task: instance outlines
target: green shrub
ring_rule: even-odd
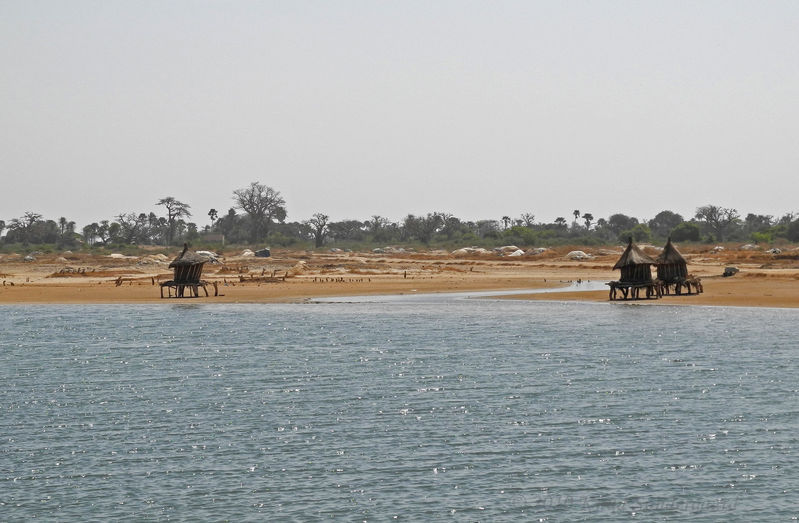
[[[790,241],[795,242],[799,241],[799,220],[796,220],[787,225],[785,237]]]
[[[701,233],[700,228],[696,223],[690,222],[683,222],[677,226],[672,230],[670,235],[672,239],[677,242],[690,241],[699,241]],[[711,239],[710,243],[712,243]]]
[[[774,235],[773,231],[767,230],[769,231],[758,232],[754,232],[749,236],[753,242],[757,244],[769,244],[773,243],[774,239]]]
[[[637,243],[647,243],[652,241],[652,234],[650,229],[645,223],[640,223],[629,229],[621,232],[618,239],[621,243],[626,243],[630,237]]]

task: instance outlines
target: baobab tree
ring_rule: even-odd
[[[29,229],[31,227],[36,223],[42,219],[42,215],[38,213],[28,211],[24,213],[24,214],[21,220],[25,228]]]
[[[714,205],[708,205],[697,208],[695,216],[698,220],[704,221],[711,230],[716,234],[716,238],[718,242],[724,241],[724,237],[728,229],[739,221],[739,214],[736,209],[719,207]]]
[[[314,238],[315,246],[317,248],[321,247],[323,244],[328,231],[329,216],[321,213],[315,213],[310,219],[305,222],[305,225],[309,227]]]
[[[173,240],[176,227],[177,221],[185,217],[191,217],[190,205],[186,204],[175,199],[174,197],[169,196],[159,200],[155,205],[164,206],[167,211],[167,223],[168,227],[167,231],[166,240],[167,245],[171,244]]]
[[[250,238],[254,243],[268,235],[270,227],[274,220],[283,222],[286,217],[285,201],[279,192],[269,187],[253,181],[248,187],[240,189],[234,191],[234,199],[238,207],[249,215],[250,221]]]
[[[527,212],[529,213],[525,213],[521,214],[520,219],[522,223],[525,227],[531,227],[534,225],[535,215],[531,213]]]

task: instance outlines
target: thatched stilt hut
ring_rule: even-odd
[[[645,253],[636,245],[630,239],[627,247],[622,255],[613,268],[621,271],[621,276],[619,281],[623,283],[647,283],[652,281],[651,266],[656,265],[656,261]]]
[[[634,244],[630,237],[627,247],[612,269],[621,271],[621,278],[617,281],[607,283],[610,287],[610,299],[615,300],[617,290],[621,291],[625,300],[628,296],[637,300],[640,289],[645,289],[647,299],[653,296],[660,297],[661,293],[659,283],[653,280],[651,272],[651,266],[656,265],[656,261]]]
[[[688,276],[687,266],[687,262],[674,246],[669,238],[660,255],[656,258],[657,278],[661,280],[665,283],[674,283]]]
[[[702,288],[701,279],[688,274],[687,263],[685,259],[674,246],[669,238],[662,252],[656,259],[657,265],[657,279],[663,282],[664,293],[668,294],[671,286],[674,286],[676,294],[681,294],[683,285],[687,289],[689,295],[693,287],[697,293],[702,292]]]
[[[208,296],[208,292],[206,286],[207,283],[201,279],[204,264],[210,259],[188,250],[188,244],[184,244],[184,248],[180,255],[170,263],[169,268],[173,269],[173,279],[165,282],[161,283],[161,297],[163,298],[163,290],[165,286],[168,290],[168,297],[172,297],[172,289],[175,289],[175,297],[185,297],[185,290],[187,287],[190,291],[188,297],[198,297],[200,286],[205,291],[205,295]]]

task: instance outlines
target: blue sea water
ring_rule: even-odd
[[[645,520],[788,520],[799,516],[799,361],[795,310],[688,307],[450,299],[440,298],[402,301],[257,305],[1,306],[0,310],[0,517],[4,520],[320,520],[590,521]]]

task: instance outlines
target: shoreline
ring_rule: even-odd
[[[556,289],[578,281],[600,283],[618,279],[618,272],[611,269],[619,254],[612,253],[587,260],[570,260],[557,251],[544,258],[515,258],[503,257],[457,258],[441,253],[408,253],[393,255],[366,253],[321,253],[282,251],[272,258],[251,258],[229,257],[218,265],[206,264],[203,279],[217,284],[220,295],[215,297],[213,286],[209,285],[210,297],[179,299],[161,299],[159,283],[171,278],[167,261],[154,262],[141,257],[134,259],[113,259],[85,254],[71,256],[66,265],[63,258],[26,263],[6,257],[0,260],[0,305],[66,304],[245,303],[298,303],[317,298],[333,297],[474,292],[498,292],[499,299],[563,301],[608,302],[608,290]],[[736,259],[699,253],[689,258],[689,271],[703,279],[705,293],[698,295],[666,296],[658,300],[619,300],[611,303],[799,308],[799,260],[777,265],[753,258],[751,253],[743,253]],[[725,266],[733,263],[740,268],[740,273],[728,278],[719,277]],[[521,291],[512,295],[499,296],[508,290]],[[548,291],[524,293],[526,289]]]
[[[314,285],[306,281],[295,281],[275,284],[220,286],[220,296],[213,296],[213,288],[209,297],[175,299],[160,299],[158,285],[132,285],[116,287],[107,283],[83,285],[43,284],[29,283],[0,289],[0,305],[56,305],[153,304],[215,304],[302,303],[315,300],[367,296],[418,296],[475,292],[482,294],[479,298],[508,300],[607,303],[646,305],[799,308],[799,280],[774,280],[765,285],[753,286],[749,281],[726,280],[705,284],[705,293],[697,295],[667,295],[660,299],[622,300],[610,301],[606,290],[584,290],[570,287],[566,281],[529,281],[522,285],[501,285],[497,281],[448,283],[431,281],[406,285],[390,280],[364,285]]]

